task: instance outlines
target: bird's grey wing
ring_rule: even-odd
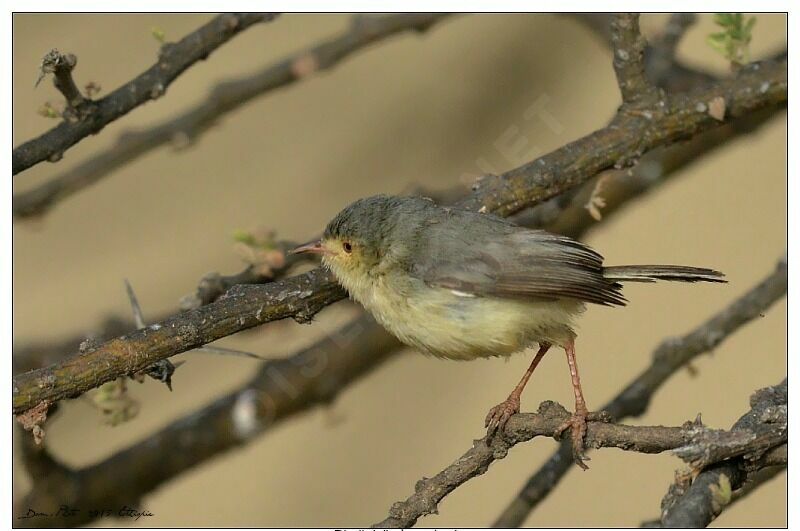
[[[411,273],[429,285],[446,288],[468,295],[540,300],[572,299],[604,305],[624,305],[626,301],[620,292],[621,285],[603,277],[602,256],[580,242],[546,232],[516,228],[503,234],[485,235],[471,241],[436,238],[438,245],[435,253],[422,252]]]

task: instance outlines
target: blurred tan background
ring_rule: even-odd
[[[232,231],[266,225],[287,240],[313,237],[338,210],[356,198],[380,192],[401,193],[416,185],[451,187],[464,174],[506,170],[604,125],[620,102],[607,48],[575,20],[550,14],[453,17],[424,35],[404,34],[357,54],[331,71],[271,93],[226,116],[190,150],[157,149],[56,207],[44,220],[14,225],[14,342],[18,345],[92,331],[106,315],[130,313],[122,280],[130,278],[147,318],[171,311],[207,271],[236,272],[244,266],[232,249]],[[384,518],[392,502],[409,496],[416,481],[449,465],[482,434],[485,411],[505,397],[529,363],[529,356],[461,363],[435,360],[407,351],[346,390],[333,407],[295,417],[248,446],[197,467],[147,496],[142,506],[156,516],[137,522],[141,526],[364,526]],[[769,273],[786,248],[786,118],[781,116],[755,134],[737,139],[592,232],[587,240],[613,264],[667,262],[714,267],[728,273],[729,285],[635,285],[625,288],[630,305],[623,309],[592,308],[581,322],[578,355],[589,407],[602,405],[649,363],[652,350],[664,337],[687,332]],[[14,17],[14,146],[56,125],[35,112],[46,101],[61,101],[49,80],[33,89],[41,56],[53,47],[78,55],[77,82],[101,84],[104,95],[153,64],[159,46],[150,29],[157,26],[173,41],[208,21],[211,15],[18,15]],[[696,363],[697,377],[681,372],[664,386],[639,424],[678,425],[701,412],[707,425],[728,428],[747,408],[752,390],[777,383],[787,374],[785,300]],[[43,163],[14,178],[15,193],[28,189],[110,146],[122,131],[160,121],[202,100],[213,82],[253,71],[346,28],[346,16],[288,15],[248,30],[179,77],[162,99],[143,106],[67,152],[59,164]],[[105,426],[86,400],[71,400],[48,426],[47,443],[57,458],[77,467],[94,463],[243,383],[257,367],[250,360],[192,353],[175,375],[173,394],[151,380],[131,388],[143,411],[135,420],[115,428]],[[678,458],[606,450],[594,452],[588,473],[574,469],[526,522],[528,526],[633,526],[659,515],[659,503],[680,464]],[[529,476],[557,445],[551,440],[516,446],[508,457],[443,500],[439,515],[420,520],[422,527],[489,525]],[[346,321],[353,311],[342,303],[323,312],[311,327],[283,321],[220,342],[267,356],[285,356]],[[784,474],[715,520],[714,526],[786,526],[786,480]],[[539,367],[523,399],[522,410],[532,410],[545,398],[572,406],[572,392],[564,356],[555,352]],[[679,55],[690,64],[723,74],[727,63],[703,42],[714,26],[705,15],[680,45]],[[751,50],[755,59],[786,46],[786,17],[759,14]],[[538,100],[564,127],[559,132],[522,116]],[[528,152],[509,157],[497,146],[517,129],[531,143]],[[16,465],[14,493],[22,496],[30,484],[22,466]],[[645,35],[655,35],[665,16],[643,16]]]

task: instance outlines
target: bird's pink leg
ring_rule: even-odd
[[[589,467],[583,462],[589,458],[584,456],[584,440],[587,428],[587,420],[602,420],[607,422],[611,419],[606,412],[590,413],[587,409],[581,386],[575,354],[574,340],[571,340],[563,346],[567,356],[575,399],[575,411],[569,420],[560,425],[556,430],[555,435],[558,439],[566,429],[571,428],[571,432],[573,447],[573,454],[576,464],[585,470]]]
[[[540,343],[539,350],[525,373],[520,381],[505,401],[492,408],[487,415],[485,421],[485,426],[490,437],[498,430],[502,431],[510,417],[520,411],[520,397],[527,383],[535,369],[550,347],[550,343]]]

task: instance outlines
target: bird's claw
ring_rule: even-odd
[[[499,431],[502,432],[505,428],[505,426],[510,417],[520,411],[520,401],[518,397],[513,396],[509,396],[505,401],[492,408],[488,413],[485,420],[485,426],[487,429],[487,436],[491,438]]]
[[[573,458],[576,464],[585,471],[589,468],[584,462],[591,459],[585,455],[584,441],[586,434],[588,421],[612,422],[612,417],[607,411],[593,412],[589,412],[585,409],[582,410],[578,410],[566,421],[557,428],[554,433],[554,437],[559,440],[567,429],[571,427],[571,435],[573,446]]]

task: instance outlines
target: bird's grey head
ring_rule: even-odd
[[[383,195],[377,195],[357,200],[336,215],[327,226],[323,236],[323,240],[336,240],[349,243],[353,246],[360,246],[371,253],[382,254],[388,244],[387,238],[394,229],[398,222],[398,215],[402,214],[404,205],[409,201],[415,201],[415,198],[406,198]]]
[[[407,254],[406,242],[413,240],[411,236],[416,229],[421,212],[432,207],[434,203],[420,198],[378,195],[357,200],[344,209],[332,219],[325,229],[321,243],[324,250],[323,260],[336,271],[341,272],[351,269],[355,272],[369,272],[384,259],[397,260]]]

